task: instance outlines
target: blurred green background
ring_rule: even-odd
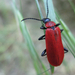
[[[12,4],[12,0],[0,0],[0,75],[36,75],[36,73],[32,63],[32,58],[31,58],[26,45],[25,42],[24,38],[23,37],[17,24],[16,21],[13,11]],[[75,14],[69,2],[67,1],[69,0],[53,0],[54,6],[55,8],[59,14],[61,18],[67,25],[75,37]],[[43,32],[44,31],[40,30],[41,23],[37,21],[33,21],[29,20],[27,22],[26,20],[26,25],[28,30],[29,30],[30,35],[39,56],[48,69],[50,68],[49,65],[49,64],[46,57],[42,57],[40,56],[42,52],[45,48],[45,41],[38,41],[38,39],[42,34],[43,36]],[[35,1],[33,0],[16,0],[16,5],[19,10],[22,14],[24,18],[29,17],[39,18],[39,16]],[[71,53],[70,54],[70,50],[67,54],[66,52],[64,59],[65,57],[65,62],[66,62],[68,67],[65,66],[67,65],[62,64],[58,67],[55,68],[55,71],[53,75],[75,75],[75,60]],[[41,0],[39,0],[39,1],[44,18],[46,16],[43,9],[44,9],[43,4]],[[71,0],[74,4],[75,6],[75,0]]]

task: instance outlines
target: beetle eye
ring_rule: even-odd
[[[47,22],[51,20],[49,19],[44,20]]]

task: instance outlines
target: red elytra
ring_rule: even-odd
[[[64,56],[64,49],[62,43],[61,36],[61,32],[59,27],[55,27],[54,30],[50,27],[52,27],[56,25],[54,22],[50,21],[46,23],[46,27],[47,27],[45,35],[45,40],[46,38],[45,42],[46,40],[46,47],[47,57],[50,64],[54,66],[58,66],[62,63]]]

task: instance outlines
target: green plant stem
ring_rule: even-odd
[[[50,20],[56,22],[56,18],[54,8],[52,0],[48,0],[48,4],[49,12],[48,18],[52,19]],[[47,13],[47,11],[46,0],[43,0],[45,7],[46,15]]]
[[[75,7],[71,0],[68,0],[74,12],[75,14]]]
[[[18,9],[17,9],[15,4],[15,0],[13,0],[13,4],[12,4],[15,16],[18,23],[21,31],[23,35],[25,40],[26,40],[26,43],[28,47],[28,49],[33,61],[33,64],[35,68],[37,74],[40,74],[42,71],[39,64],[42,63],[41,64],[44,70],[48,70],[47,69],[42,62],[39,57],[35,49],[32,41],[29,34],[25,24],[23,24],[25,23],[20,21],[23,19],[23,18],[21,14]],[[44,74],[49,75],[49,73],[47,72]],[[38,62],[38,60],[39,60],[39,61]],[[40,60],[40,63],[39,62]]]
[[[73,36],[71,36],[72,34],[70,31],[67,27],[65,27],[66,25],[64,23],[61,19],[60,22],[62,24],[62,27],[60,26],[60,28],[63,28],[64,29],[64,32],[62,33],[64,37],[66,40],[68,42],[69,46],[71,49],[70,49],[71,52],[75,58],[75,46],[74,45],[75,45],[75,42],[74,42],[75,40],[73,40],[74,38]],[[69,34],[69,33],[71,33]],[[71,34],[71,35],[70,34]]]
[[[35,0],[35,2],[37,6],[38,11],[40,16],[40,19],[43,19],[43,17],[40,7],[38,0]]]
[[[52,19],[50,20],[56,22],[55,12],[54,9],[52,0],[48,0],[48,5],[49,13],[48,18]],[[43,0],[45,7],[46,15],[47,13],[47,9],[46,0]],[[54,73],[54,66],[50,65],[51,69],[51,73]]]
[[[63,33],[62,33],[67,42],[68,43],[65,42],[70,50],[70,51],[75,58],[75,39],[73,35],[67,26],[63,21],[64,20],[60,19],[60,17],[56,11],[57,20],[59,21],[62,26],[58,26],[62,29],[64,29]]]

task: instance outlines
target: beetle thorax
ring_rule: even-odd
[[[46,23],[46,27],[49,28],[50,28],[56,25],[53,21],[50,21]]]

